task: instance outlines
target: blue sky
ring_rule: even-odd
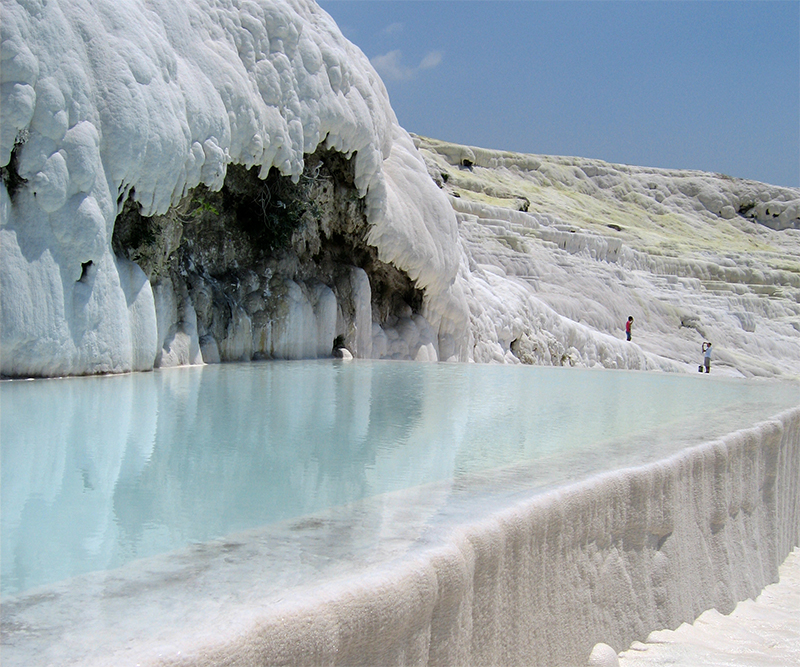
[[[411,132],[457,143],[521,152],[589,157],[639,166],[696,169],[800,188],[800,2],[751,1],[729,2],[630,1],[396,0],[318,0],[348,38],[361,48],[381,74],[401,125]]]

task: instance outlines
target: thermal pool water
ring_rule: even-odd
[[[201,664],[296,661],[328,664],[521,663],[533,658],[543,665],[584,656],[601,640],[621,650],[654,629],[678,625],[712,606],[730,606],[776,579],[778,565],[798,539],[800,388],[793,383],[651,373],[467,364],[313,361],[215,365],[119,376],[0,382],[2,465],[2,659],[4,665]]]

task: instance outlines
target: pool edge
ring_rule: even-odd
[[[687,449],[658,462],[606,473],[537,497],[453,533],[447,545],[416,559],[352,582],[321,588],[319,598],[272,609],[232,636],[210,638],[181,655],[153,659],[155,665],[285,664],[367,665],[420,664],[492,664],[584,665],[595,642],[606,642],[619,652],[656,629],[674,628],[713,607],[724,613],[777,579],[779,565],[800,538],[800,406],[750,427]]]

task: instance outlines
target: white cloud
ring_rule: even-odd
[[[431,69],[437,67],[442,61],[443,56],[442,52],[438,51],[431,51],[424,57],[419,66],[419,69]]]
[[[394,50],[382,55],[377,56],[371,59],[371,63],[382,78],[388,81],[409,81],[413,79],[419,71],[435,68],[442,62],[443,56],[442,52],[438,51],[432,51],[425,55],[425,56],[417,67],[409,67],[402,62],[402,52],[399,50]]]
[[[406,81],[414,78],[415,70],[402,64],[402,54],[400,50],[395,50],[383,55],[377,56],[371,59],[371,63],[382,78],[387,80],[396,81]]]
[[[384,28],[382,32],[387,35],[393,35],[402,32],[404,28],[404,24],[400,22],[396,22],[391,24]]]

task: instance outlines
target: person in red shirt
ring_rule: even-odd
[[[633,317],[629,316],[625,326],[627,340],[631,342],[631,332],[633,321]]]

